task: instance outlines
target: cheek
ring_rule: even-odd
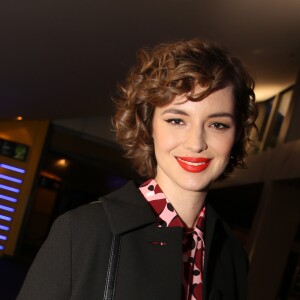
[[[153,138],[156,155],[159,155],[159,152],[162,151],[170,151],[177,146],[177,141],[173,136],[168,133],[168,131],[163,130],[159,130],[157,131],[153,131]]]
[[[231,153],[232,148],[234,144],[234,136],[232,135],[228,136],[223,136],[219,138],[214,139],[213,143],[214,147],[214,150],[221,156],[225,157],[229,157]]]
[[[173,144],[174,144],[172,140],[167,136],[162,134],[157,134],[159,135],[154,135],[153,137],[154,145],[154,149],[155,147],[156,151],[161,150],[161,151],[165,150],[165,151],[169,150],[173,148]]]

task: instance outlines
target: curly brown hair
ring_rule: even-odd
[[[246,146],[251,141],[250,136],[251,131],[255,126],[255,122],[257,115],[257,109],[255,103],[254,82],[238,59],[234,57],[214,43],[196,39],[166,44],[161,44],[149,50],[143,48],[138,52],[137,63],[129,72],[123,84],[118,86],[118,95],[116,99],[116,111],[113,120],[117,140],[125,151],[125,156],[131,159],[135,169],[141,176],[154,177],[156,173],[156,161],[152,136],[152,120],[155,107],[162,107],[172,102],[175,96],[187,93],[187,99],[191,101],[200,101],[212,93],[231,84],[234,89],[237,129],[237,137],[231,153],[231,157],[222,177],[226,177],[236,167],[245,167]],[[195,94],[194,89],[197,84],[206,88],[200,93]]]

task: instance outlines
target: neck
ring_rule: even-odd
[[[156,180],[159,185],[164,193],[175,209],[178,215],[188,228],[193,228],[197,222],[197,218],[199,214],[205,203],[205,199],[208,191],[199,191],[187,190],[173,184],[169,184],[163,181],[156,177]]]

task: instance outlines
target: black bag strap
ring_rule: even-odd
[[[106,276],[106,280],[103,300],[113,300],[114,298],[115,288],[115,284],[116,280],[119,261],[121,244],[121,237],[118,235],[113,235],[111,244],[110,255],[109,259],[107,272]]]

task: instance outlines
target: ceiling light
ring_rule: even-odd
[[[56,161],[56,164],[57,166],[65,168],[68,167],[68,166],[70,162],[69,160],[65,159],[60,159]]]

